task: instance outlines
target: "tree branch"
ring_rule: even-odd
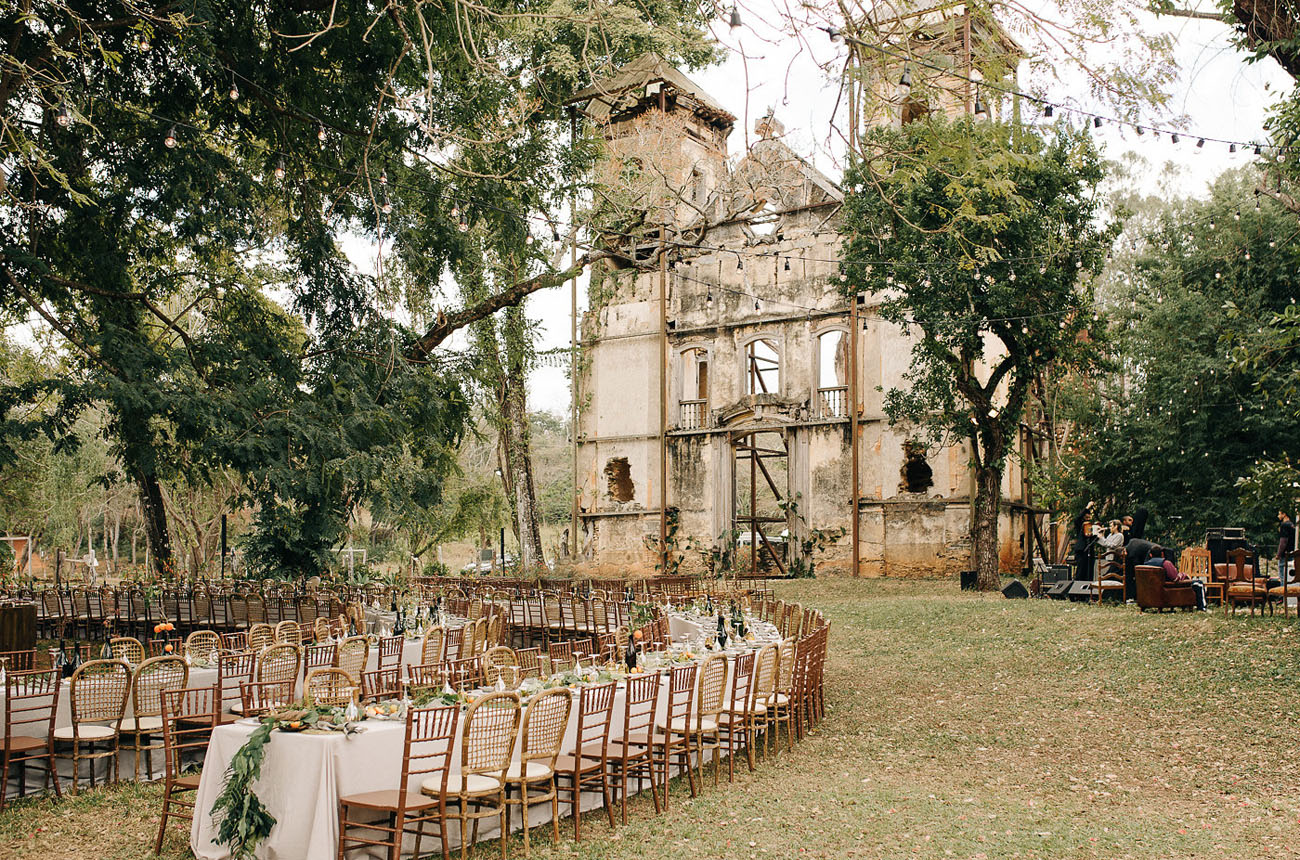
[[[546,273],[517,282],[505,290],[446,316],[429,329],[412,345],[407,354],[408,360],[416,361],[424,359],[456,330],[490,315],[503,308],[517,304],[534,292],[561,284],[565,281],[578,276],[589,264],[618,255],[612,251],[588,252],[579,258],[573,266],[561,272]]]

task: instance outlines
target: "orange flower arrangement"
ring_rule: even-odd
[[[163,649],[165,653],[172,653],[174,650],[174,646],[170,643],[166,645]]]
[[[174,624],[167,622],[162,622],[155,625],[153,629],[155,634],[166,632],[171,632],[175,630]]]

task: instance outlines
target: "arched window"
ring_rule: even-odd
[[[780,353],[775,341],[765,338],[758,338],[746,344],[744,355],[745,394],[780,394]]]
[[[680,407],[679,426],[684,429],[695,429],[705,426],[705,417],[708,413],[709,365],[709,354],[705,348],[693,347],[683,350],[680,354]]]
[[[822,418],[843,417],[847,415],[847,333],[840,329],[830,329],[817,336],[817,397],[818,413]]]

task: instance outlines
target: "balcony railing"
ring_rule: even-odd
[[[701,429],[704,425],[704,418],[707,406],[707,400],[682,400],[681,404],[679,424],[680,429]]]
[[[847,416],[847,386],[836,386],[838,387],[822,388],[818,389],[818,402],[819,414],[821,418],[835,418]]]

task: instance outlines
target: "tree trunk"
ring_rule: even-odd
[[[973,562],[978,575],[977,588],[982,591],[1000,590],[999,565],[998,530],[1002,471],[1000,467],[980,466],[976,468],[976,496],[974,502],[974,518],[971,537]]]
[[[531,442],[526,403],[525,380],[511,371],[504,379],[502,411],[504,439],[507,459],[506,468],[509,472],[513,483],[513,503],[517,536],[519,540],[521,554],[520,563],[522,571],[531,571],[544,564],[544,558],[537,512],[536,497],[531,457]]]
[[[170,542],[167,517],[161,484],[156,475],[151,474],[137,473],[136,477],[140,492],[142,513],[144,521],[147,541],[150,548],[152,565],[156,574],[163,577],[169,577],[172,573],[172,553]]]

